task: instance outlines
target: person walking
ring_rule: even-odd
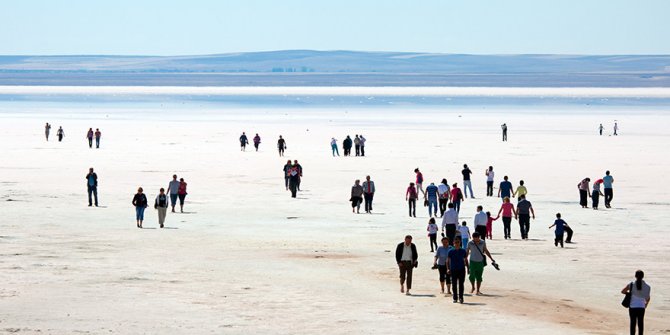
[[[96,130],[94,134],[95,137],[96,149],[99,149],[100,141],[101,137],[101,133],[99,129],[100,128],[96,128]]]
[[[618,132],[619,128],[617,122],[615,122],[614,125],[613,129],[614,131],[613,135],[616,136],[618,136]]]
[[[522,195],[517,205],[517,210],[520,228],[522,239],[528,240],[528,235],[530,227],[530,222],[531,214],[534,221],[535,215],[534,210],[531,203],[526,199],[525,195]]]
[[[246,132],[243,132],[239,139],[241,147],[241,151],[245,151],[246,147],[246,146],[248,143],[248,139],[245,133]]]
[[[483,206],[479,205],[478,207],[477,205],[477,212],[475,215],[473,220],[475,232],[479,233],[482,239],[486,240],[487,230],[487,224],[489,220],[489,216],[483,211]]]
[[[282,137],[282,135],[279,135],[279,140],[278,138],[277,146],[280,158],[284,156],[284,152],[287,147],[286,148],[286,143],[285,141]]]
[[[285,165],[284,164],[283,171],[285,182],[285,186],[286,190],[289,190],[289,183],[290,173],[289,173],[292,166],[292,163],[289,159]]]
[[[606,175],[602,178],[603,182],[604,194],[605,199],[604,200],[606,209],[607,208],[611,208],[611,202],[613,198],[613,188],[614,178],[610,175],[610,171],[609,170],[605,173]]]
[[[447,294],[451,295],[451,279],[449,275],[447,275],[447,268],[446,264],[449,251],[453,249],[449,244],[449,239],[444,236],[441,240],[441,246],[437,248],[434,259],[433,268],[437,268],[439,275],[439,280],[441,288],[441,293],[444,294],[445,292],[445,283],[446,281]]]
[[[506,123],[504,123],[501,125],[502,131],[502,141],[507,141],[507,127]]]
[[[439,228],[436,223],[435,218],[430,217],[428,225],[427,228],[429,240],[430,247],[432,252],[438,248],[436,240],[437,234]]]
[[[500,217],[502,213],[502,219],[504,227],[504,239],[511,239],[511,228],[512,214],[517,220],[518,214],[514,206],[510,201],[510,197],[503,198],[503,203],[500,208],[497,216]]]
[[[95,200],[94,202],[96,207],[98,207],[98,197],[97,193],[98,179],[97,174],[95,173],[93,168],[91,167],[88,174],[86,175],[85,179],[87,180],[88,202],[88,206],[91,207],[93,203],[92,198],[93,195]]]
[[[344,156],[350,156],[351,150],[351,149],[353,142],[349,135],[347,135],[345,139],[342,143],[343,148],[344,152]]]
[[[499,198],[504,199],[505,197],[512,198],[513,196],[512,192],[513,188],[513,187],[512,183],[508,181],[508,176],[504,176],[504,180],[500,183],[499,187],[498,196]]]
[[[258,151],[260,143],[261,143],[261,139],[258,133],[256,133],[253,139],[253,141],[256,153]]]
[[[146,196],[143,192],[143,188],[139,187],[137,192],[134,196],[131,204],[135,207],[136,211],[136,219],[138,228],[142,228],[142,225],[144,217],[144,211],[148,206],[148,202]]]
[[[62,126],[59,126],[59,128],[57,132],[58,141],[61,142],[64,136],[64,129],[63,131]]]
[[[404,241],[400,243],[396,246],[395,257],[400,273],[400,279],[401,293],[404,293],[409,296],[412,285],[412,269],[418,265],[418,253],[415,245],[412,241],[412,235],[406,235]],[[405,289],[405,281],[407,289]]]
[[[593,189],[591,195],[592,203],[594,211],[595,210],[597,210],[599,205],[599,200],[600,196],[604,196],[604,195],[600,189],[601,184],[603,183],[603,179],[598,179],[600,180],[595,181],[593,185]]]
[[[518,199],[518,201],[520,201],[522,194],[524,197],[528,193],[527,189],[524,185],[524,181],[520,179],[519,184],[521,184],[517,187],[516,191],[513,192],[512,197],[517,197]]]
[[[636,329],[640,335],[643,335],[644,331],[644,315],[650,301],[650,297],[651,287],[643,280],[644,276],[644,272],[638,269],[635,273],[635,281],[631,282],[622,289],[621,294],[630,294],[629,314],[630,322],[630,335],[636,335]]]
[[[360,213],[360,208],[361,204],[363,201],[363,196],[364,190],[360,183],[360,179],[357,179],[352,187],[351,192],[351,196],[350,200],[352,204],[352,214],[355,210],[355,213]]]
[[[440,213],[440,217],[442,217],[446,211],[447,209],[447,205],[450,199],[450,189],[447,182],[446,178],[443,178],[441,182],[438,186],[438,197]]]
[[[564,239],[563,241],[564,236],[565,228],[568,224],[563,220],[561,218],[561,214],[557,212],[555,222],[548,228],[550,229],[555,226],[555,238],[554,243],[557,247],[559,243],[562,249],[564,246]]]
[[[340,156],[337,144],[337,140],[334,138],[332,138],[330,143],[331,145],[332,152],[333,158],[337,153],[337,156]]]
[[[436,216],[437,216],[438,210],[438,188],[434,183],[430,183],[430,184],[426,189],[426,191],[424,195],[424,199],[428,202],[429,217]]]
[[[361,156],[365,156],[365,144],[366,140],[362,134],[360,136],[360,146]]]
[[[464,285],[466,271],[469,272],[469,265],[467,257],[467,253],[461,246],[462,241],[459,237],[453,241],[454,248],[448,252],[447,261],[447,265],[448,273],[451,277],[453,300],[453,304],[458,302],[463,303]]]
[[[166,216],[168,205],[169,204],[167,195],[165,193],[165,189],[160,187],[159,193],[155,200],[154,207],[158,212],[158,216],[159,224],[160,228],[164,228],[164,224]]]
[[[446,236],[449,239],[450,243],[453,243],[456,234],[456,230],[458,225],[459,217],[458,211],[455,210],[453,202],[448,204],[448,209],[443,216],[442,221],[442,231]]]
[[[463,194],[460,189],[459,187],[458,189],[457,183],[453,183],[455,184],[452,184],[451,193],[451,200],[454,207],[457,212],[461,211],[460,210],[460,206],[462,201],[464,201]]]
[[[500,216],[496,216],[494,219],[491,214],[491,213],[487,211],[486,213],[487,217],[486,232],[486,238],[491,239],[492,239],[492,227],[493,221],[497,220],[499,217]]]
[[[47,122],[45,126],[45,133],[46,141],[50,140],[49,139],[50,132],[51,126],[48,122]]]
[[[287,172],[288,182],[288,188],[291,192],[291,196],[292,198],[296,198],[297,197],[297,193],[300,182],[300,175],[299,168],[296,160],[289,168]]]
[[[167,190],[168,195],[169,193],[171,204],[171,208],[172,206],[171,212],[175,214],[175,208],[179,196],[178,195],[179,190],[180,182],[177,178],[176,174],[173,175],[173,180],[169,182]]]
[[[408,187],[406,191],[406,201],[408,202],[409,214],[410,217],[416,217],[416,202],[418,198],[417,192],[414,183],[411,182]]]
[[[487,186],[487,194],[485,194],[489,197],[493,197],[493,190],[494,178],[495,174],[492,166],[488,166],[490,167],[485,171],[485,175],[487,178],[487,182],[486,180]]]
[[[360,138],[358,134],[356,134],[354,140],[353,139],[355,150],[355,156],[360,156]]]
[[[297,160],[294,160],[293,162],[297,169],[298,174],[297,177],[297,191],[300,191],[300,187],[303,174],[303,167],[299,164]]]
[[[470,232],[469,228],[466,221],[462,221],[461,225],[457,227],[458,229],[458,235],[459,235],[462,242],[462,245],[467,245],[471,235]],[[459,236],[456,236],[456,238],[459,238]]]
[[[368,175],[363,183],[364,194],[365,208],[366,213],[367,213],[371,214],[372,210],[372,204],[375,191],[376,191],[374,182],[370,180],[370,176]]]
[[[188,194],[186,190],[187,186],[187,184],[184,180],[184,178],[180,178],[180,181],[178,191],[178,195],[180,207],[180,212],[183,213],[183,209],[186,195]]]
[[[584,208],[588,208],[588,204],[589,190],[589,186],[590,178],[585,178],[579,183],[577,184],[580,196],[580,205]]]
[[[469,168],[467,164],[464,164],[462,172],[464,185],[464,189],[463,189],[465,197],[467,197],[468,192],[468,188],[470,192],[470,197],[474,199],[475,198],[472,190],[471,177],[472,172]]]
[[[87,140],[88,140],[89,148],[92,148],[93,142],[94,133],[92,129],[93,128],[89,128],[89,129],[86,136]]]
[[[469,280],[472,286],[471,293],[475,293],[477,295],[481,295],[481,285],[483,278],[484,267],[486,266],[486,257],[487,255],[495,267],[495,261],[492,257],[487,247],[485,240],[483,240],[478,232],[475,232],[472,236],[472,241],[469,242],[466,248],[469,259]]]
[[[422,186],[423,180],[424,180],[423,175],[419,170],[419,168],[416,168],[414,171],[416,175],[416,183],[417,193],[418,195],[420,191],[425,197],[425,191],[424,191]]]
[[[566,223],[564,226],[564,230],[567,235],[565,242],[566,243],[572,243],[573,230],[572,230],[570,226]]]
[[[602,122],[599,126],[599,135],[602,136],[604,127],[603,128]]]

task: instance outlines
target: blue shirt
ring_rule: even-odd
[[[453,247],[449,246],[446,248],[443,246],[439,246],[435,254],[437,258],[437,264],[440,265],[446,265],[446,261],[450,250],[453,250]]]
[[[564,227],[566,223],[565,221],[561,219],[557,219],[554,223],[555,227],[555,231],[556,235],[562,235],[564,232]]]
[[[427,197],[431,200],[436,200],[438,196],[438,187],[434,185],[431,185],[427,187],[426,188],[425,192],[426,190]]]
[[[500,183],[500,190],[501,196],[502,198],[511,196],[511,192],[513,187],[512,183],[508,181],[504,181]]]
[[[465,268],[465,262],[464,260],[467,254],[466,253],[465,249],[459,248],[461,249],[451,249],[448,253],[448,257],[450,262],[450,266],[449,270],[461,270]]]
[[[95,184],[95,179],[93,175],[94,174],[92,174],[88,176],[88,185],[90,186],[94,186]]]
[[[610,188],[612,188],[613,178],[611,175],[606,175],[608,176],[603,177],[603,187],[607,189]]]

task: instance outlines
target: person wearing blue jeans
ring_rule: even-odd
[[[462,172],[464,185],[464,196],[467,197],[468,192],[467,192],[469,188],[470,192],[470,197],[474,199],[474,197],[471,184],[471,176],[472,172],[469,168],[467,164],[464,164]]]
[[[425,198],[428,202],[429,217],[433,217],[433,212],[436,217],[438,214],[438,187],[433,183],[432,183],[426,188],[425,193]]]
[[[88,200],[88,207],[92,206],[93,202],[92,195],[94,196],[95,201],[95,205],[97,208],[98,204],[97,187],[98,184],[97,179],[97,174],[95,173],[93,168],[90,168],[88,173],[86,177],[87,182]]]
[[[133,206],[135,206],[136,212],[137,227],[142,229],[142,225],[144,217],[144,211],[148,206],[148,202],[146,196],[143,192],[143,188],[139,187],[137,192],[134,196],[132,202]]]

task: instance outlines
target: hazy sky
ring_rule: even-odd
[[[291,49],[391,51],[490,54],[545,53],[572,54],[670,54],[670,0],[375,0],[210,0],[155,1],[151,0],[1,0],[0,5],[0,54],[62,54],[183,55]]]

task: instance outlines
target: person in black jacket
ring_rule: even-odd
[[[97,179],[97,175],[98,174],[94,173],[94,169],[91,167],[88,174],[86,175],[85,179],[87,180],[88,200],[88,206],[91,207],[93,203],[92,199],[92,195],[94,196],[95,200],[95,206],[98,207],[98,202],[97,189],[98,183]]]
[[[415,244],[412,243],[412,235],[407,235],[402,243],[398,244],[395,254],[396,261],[399,267],[400,277],[401,293],[406,293],[406,295],[410,295],[411,286],[412,284],[412,269],[418,266],[418,255]],[[405,279],[407,282],[407,289],[405,292]]]
[[[350,156],[351,150],[353,143],[353,142],[349,135],[347,135],[345,140],[342,143],[344,151],[344,156]]]
[[[148,202],[146,196],[143,192],[143,188],[139,187],[137,192],[134,196],[132,201],[133,207],[134,205],[136,209],[136,213],[137,227],[142,229],[142,224],[144,217],[144,211],[148,206]]]

